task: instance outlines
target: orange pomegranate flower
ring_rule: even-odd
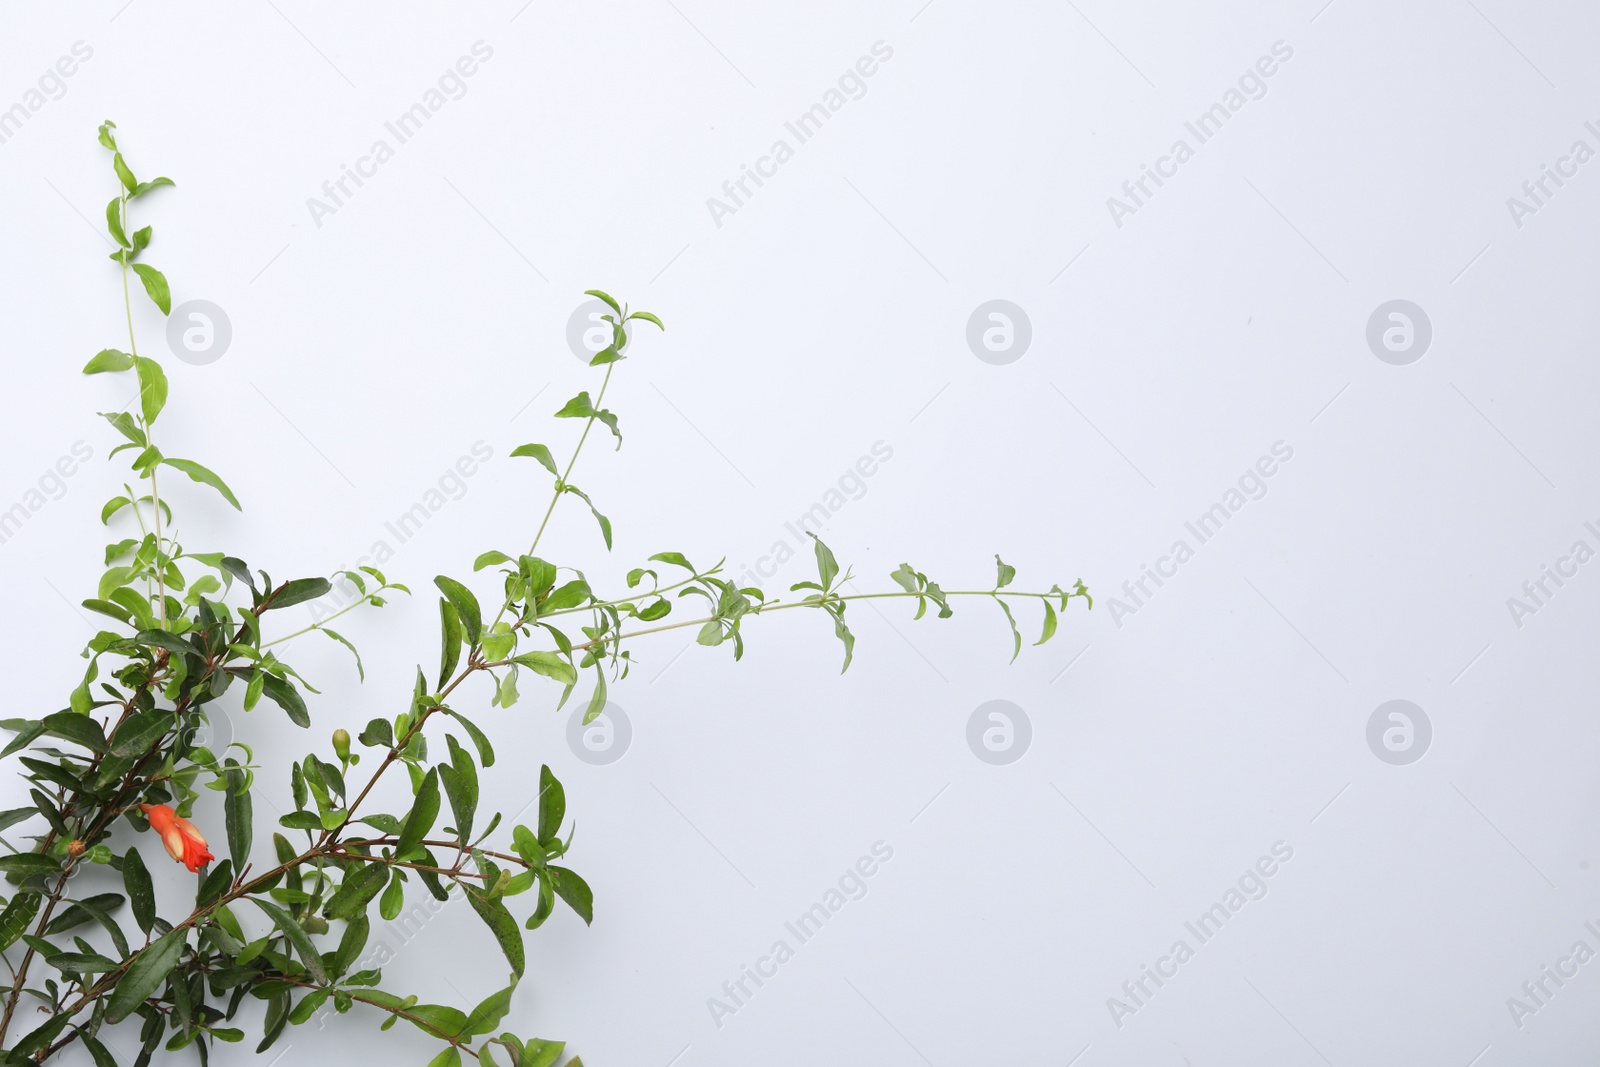
[[[165,849],[173,859],[184,864],[192,872],[198,872],[200,868],[215,858],[208,849],[206,840],[192,823],[176,814],[170,806],[159,804],[139,804],[140,808],[149,820],[151,826],[161,837]]]

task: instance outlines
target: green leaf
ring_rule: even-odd
[[[855,639],[844,620],[844,609],[842,604],[838,604],[828,610],[834,621],[836,635],[844,645],[845,655],[841,673],[847,671],[852,661]]]
[[[392,746],[394,739],[391,724],[386,718],[373,718],[357,738],[364,745],[369,747]]]
[[[122,202],[120,196],[109,201],[106,208],[107,230],[122,248],[131,248],[132,244],[126,236],[122,219]]]
[[[1022,645],[1022,637],[1010,607],[999,596],[994,597],[1005,615],[1013,637],[1014,648],[1013,655],[1010,662],[1014,662],[1020,653]]]
[[[438,774],[436,769],[430,768],[418,790],[412,808],[405,821],[404,828],[395,847],[395,858],[403,858],[424,839],[433,826],[440,808]]]
[[[534,443],[530,443],[519,446],[510,453],[511,457],[533,457],[552,474],[559,478],[559,472],[552,454],[546,445]]]
[[[611,522],[606,516],[599,512],[587,494],[574,485],[566,484],[564,491],[579,496],[588,505],[602,532],[604,541],[608,550],[612,548],[613,539]]]
[[[997,553],[995,557],[998,571],[996,589],[1004,588],[1011,583],[1015,576],[1015,568],[1007,565]]]
[[[178,635],[166,630],[154,629],[141,630],[134,638],[137,643],[151,647],[163,649],[175,655],[182,656],[194,654],[195,648]]]
[[[808,535],[812,538],[822,586],[825,591],[831,590],[833,579],[837,576],[839,568],[832,551],[818,538],[807,530]]]
[[[580,578],[568,582],[551,592],[540,609],[542,614],[549,614],[583,604],[593,597],[592,591],[585,580]]]
[[[253,839],[253,807],[251,794],[247,786],[247,771],[230,765],[223,773],[228,786],[224,800],[225,818],[230,855],[235,869],[242,871],[248,859]]]
[[[440,575],[435,578],[435,584],[450,602],[459,616],[470,645],[477,645],[482,629],[482,618],[481,609],[475,595],[461,583],[446,576]]]
[[[475,573],[487,567],[502,563],[511,562],[511,557],[497,550],[490,550],[483,553],[476,558],[473,568]]]
[[[262,611],[281,609],[319,598],[331,591],[331,584],[327,579],[318,577],[292,580],[284,583],[282,587],[270,596]]]
[[[636,311],[631,313],[627,317],[628,320],[639,319],[649,322],[657,326],[660,330],[664,331],[665,327],[661,320],[655,314],[643,311]]]
[[[441,618],[441,663],[438,686],[442,689],[446,686],[459,661],[463,637],[463,628],[459,614],[448,599],[441,598],[439,602]]]
[[[478,752],[481,765],[485,768],[493,767],[495,760],[494,751],[486,735],[472,722],[457,712],[445,709],[448,714],[462,725],[472,740]]]
[[[127,191],[131,192],[137,188],[138,183],[120,152],[115,152],[113,159],[113,169]]]
[[[100,725],[91,717],[71,712],[59,712],[46,716],[42,721],[46,732],[75,743],[100,754],[107,753],[108,746]]]
[[[318,629],[329,638],[342,645],[349,650],[355,659],[358,669],[358,676],[364,683],[364,667],[359,652],[354,644],[341,634],[325,626],[319,626]]]
[[[0,873],[27,876],[38,874],[48,875],[61,873],[60,862],[53,857],[36,853],[16,853],[0,857]]]
[[[561,826],[565,816],[565,801],[564,788],[547,765],[542,765],[540,773],[538,840],[543,844],[551,844],[558,840]]]
[[[175,184],[171,179],[163,176],[139,184],[131,191],[130,198],[136,198],[156,188],[164,186],[174,186]]]
[[[86,374],[91,374],[126,371],[134,366],[134,357],[117,349],[105,349],[96,354],[85,366],[82,372]]]
[[[392,921],[397,918],[403,908],[404,902],[404,884],[398,871],[394,871],[387,888],[383,892],[380,902],[380,916],[387,921]]]
[[[290,914],[276,905],[252,896],[250,899],[269,916],[293,946],[310,973],[320,983],[327,983],[328,979],[321,957],[306,931]]]
[[[427,1067],[460,1067],[462,1060],[458,1046],[450,1045],[444,1049],[429,1062]]]
[[[109,999],[106,1015],[107,1022],[117,1023],[133,1013],[164,981],[180,960],[184,952],[186,929],[177,929],[169,932],[153,943],[139,955],[118,982]]]
[[[551,865],[548,869],[556,893],[579,915],[587,925],[592,924],[593,914],[593,902],[592,891],[585,881],[571,870]]]
[[[463,890],[470,905],[490,929],[500,946],[515,975],[522,976],[525,966],[525,951],[520,927],[500,899],[491,899],[484,896],[470,886],[464,886]]]
[[[1035,645],[1042,645],[1051,639],[1056,634],[1058,622],[1057,614],[1052,604],[1047,599],[1042,601],[1045,614],[1042,630],[1042,635]]]
[[[649,561],[661,561],[687,569],[692,573],[698,573],[697,569],[683,554],[673,551],[668,551],[655,554],[649,557]]]
[[[477,769],[470,756],[459,744],[453,735],[446,735],[451,757],[451,764],[438,766],[439,776],[450,804],[458,836],[463,843],[469,841],[479,797],[479,787]]]
[[[0,916],[0,950],[8,948],[15,943],[31,922],[38,910],[41,898],[37,894],[19,893],[13,897]]]
[[[163,465],[171,467],[189,476],[193,481],[207,485],[218,491],[225,500],[237,510],[242,510],[240,503],[232,491],[220,477],[204,466],[194,461],[180,458],[167,457],[162,460]]]
[[[530,651],[513,657],[511,662],[528,668],[536,673],[568,685],[574,684],[577,680],[577,671],[568,660],[556,653],[548,651]]]
[[[328,902],[323,913],[327,918],[348,920],[364,913],[368,905],[388,883],[391,869],[382,862],[360,862],[359,868],[346,876],[339,888]]]
[[[293,684],[285,679],[261,672],[264,676],[263,687],[266,696],[280,706],[288,715],[292,722],[303,728],[309,728],[311,721],[305,703]]]
[[[510,1010],[512,994],[517,986],[513,981],[508,987],[491,994],[477,1005],[469,1016],[463,1029],[463,1034],[478,1035],[491,1033],[498,1028]]]
[[[584,725],[589,724],[603,712],[607,699],[607,689],[603,666],[597,664],[596,669],[597,683],[582,721]]]
[[[137,714],[121,723],[115,730],[110,745],[112,755],[125,758],[134,758],[147,752],[174,723],[174,716],[170,713],[155,708]]]
[[[595,409],[587,390],[572,398],[559,410],[554,414],[557,418],[577,418],[584,417],[597,419],[607,425],[617,440],[619,448],[622,440],[615,415],[609,411]]]
[[[148,425],[154,422],[165,405],[168,396],[169,384],[163,369],[155,360],[144,357],[133,357],[140,390],[139,399],[144,424]]]
[[[153,927],[156,917],[154,891],[151,878],[138,850],[130,846],[123,858],[122,875],[129,902],[138,926],[148,934]]]
[[[594,290],[586,290],[583,294],[598,298],[611,307],[613,311],[620,315],[622,310],[617,301],[605,292],[596,289]]]
[[[60,952],[45,957],[46,963],[66,973],[77,974],[86,974],[107,973],[114,970],[119,966],[118,962],[97,953],[89,952]]]
[[[170,290],[166,279],[160,271],[148,264],[136,263],[131,266],[139,276],[149,297],[165,315],[170,314],[171,308]]]

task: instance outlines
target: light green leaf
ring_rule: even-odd
[[[188,475],[192,480],[215,488],[236,510],[242,510],[240,503],[232,491],[219,476],[200,464],[191,460],[167,457],[163,459],[162,463]]]
[[[146,357],[133,357],[135,368],[137,372],[140,391],[139,398],[143,419],[146,425],[154,422],[165,404],[168,396],[168,382],[165,374],[159,363]]]
[[[996,589],[1004,588],[1011,583],[1015,576],[1015,568],[1008,565],[996,553],[995,557],[998,569]]]
[[[147,264],[135,263],[132,268],[139,276],[148,295],[164,315],[170,314],[171,308],[170,292],[166,278],[159,270]]]
[[[534,443],[520,445],[510,453],[511,457],[531,457],[536,459],[552,474],[559,477],[559,473],[553,457],[550,451],[545,445]]]
[[[126,371],[134,366],[134,357],[119,350],[113,349],[105,349],[96,354],[83,368],[83,374],[91,374]]]
[[[601,300],[611,307],[614,312],[621,315],[621,308],[617,301],[605,292],[596,289],[594,290],[586,290],[584,295],[593,296]]]
[[[1056,634],[1058,622],[1056,611],[1048,599],[1041,601],[1043,605],[1045,614],[1042,630],[1042,635],[1035,645],[1042,645],[1051,639]]]
[[[122,248],[132,248],[131,243],[125,233],[122,220],[122,202],[120,197],[111,199],[108,203],[106,209],[107,230]]]

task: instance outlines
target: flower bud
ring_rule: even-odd
[[[341,760],[348,760],[350,756],[350,735],[345,729],[341,728],[333,731],[332,741],[335,751]]]
[[[326,934],[330,928],[326,919],[317,914],[307,914],[301,918],[300,924],[307,933],[316,934]]]
[[[69,842],[67,846],[68,855],[73,858],[81,857],[86,852],[86,845],[80,840],[73,839]]]

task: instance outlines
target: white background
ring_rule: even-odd
[[[120,293],[98,220],[116,185],[94,127],[113,117],[132,167],[179,182],[135,205],[177,301],[209,299],[232,319],[233,346],[212,366],[166,360],[174,391],[158,440],[219,470],[246,504],[239,516],[198,485],[171,485],[185,546],[226,549],[284,579],[352,565],[480,439],[494,456],[384,567],[419,594],[340,621],[366,657],[365,686],[342,649],[312,634],[289,657],[323,691],[307,736],[267,704],[227,726],[270,768],[406,702],[415,664],[437,661],[432,576],[526,544],[548,497],[545,472],[508,452],[528,440],[568,453],[578,427],[547,416],[598,378],[566,349],[566,319],[594,286],[661,315],[669,330],[639,336],[608,394],[627,441],[592,440],[575,476],[618,527],[609,555],[581,505],[564,502],[540,551],[611,591],[652,551],[752,565],[879,440],[894,453],[824,531],[865,592],[906,559],[949,588],[987,588],[998,550],[1030,589],[1084,578],[1099,599],[1014,664],[998,609],[964,601],[953,620],[911,622],[907,604],[853,607],[858,656],[847,675],[826,619],[791,612],[749,622],[743,663],[674,632],[640,640],[636,672],[611,694],[634,724],[631,750],[609,767],[579,762],[546,686],[503,713],[475,689],[460,701],[497,740],[484,805],[513,815],[532,798],[541,761],[564,779],[578,837],[570,859],[597,893],[592,929],[563,910],[529,941],[513,1029],[567,1040],[591,1067],[762,1064],[1574,1064],[1600,1054],[1600,963],[1590,962],[1519,1028],[1506,1002],[1597,926],[1595,657],[1600,565],[1590,564],[1518,627],[1506,603],[1597,522],[1593,268],[1600,179],[1592,162],[1518,227],[1505,202],[1600,120],[1599,15],[1582,4],[1473,0],[1188,4],[829,3],[737,7],[704,2],[321,5],[292,1],[7,6],[0,18],[0,108],[15,104],[79,40],[94,54],[0,149],[0,311],[6,323],[0,509],[16,504],[79,439],[96,457],[0,548],[10,715],[55,711],[77,679],[102,544],[98,513],[125,469],[97,412],[126,404],[130,382],[76,373],[94,351],[125,342]],[[387,988],[468,1007],[503,982],[504,963],[475,915],[451,905],[386,967]],[[895,852],[853,901],[720,1028],[707,1005],[878,840]],[[810,142],[720,227],[706,205],[879,40],[894,53]],[[1280,440],[1294,458],[1137,613],[1112,615],[1119,592]],[[1280,41],[1294,53],[1208,144],[1119,228],[1106,205]],[[315,220],[307,204],[479,40],[493,57],[335,213]],[[1133,1016],[1108,1006],[1255,862],[1281,840],[1294,858]],[[436,1045],[362,1011],[285,1034],[286,1063],[324,1063],[346,1053],[424,1063]],[[1366,344],[1367,318],[1390,299],[1414,300],[1432,320],[1433,343],[1417,363],[1387,365]],[[1034,339],[1020,361],[993,367],[967,348],[967,317],[995,297],[1026,309]],[[991,767],[967,748],[967,718],[991,698],[1023,707],[1034,737],[1022,760]],[[1424,759],[1392,767],[1367,747],[1368,716],[1397,697],[1417,702],[1434,727]],[[289,786],[273,772],[256,789],[260,843]],[[139,300],[140,350],[167,356],[159,313]],[[176,915],[190,879],[173,874],[163,910]],[[802,555],[769,588],[811,576]]]

